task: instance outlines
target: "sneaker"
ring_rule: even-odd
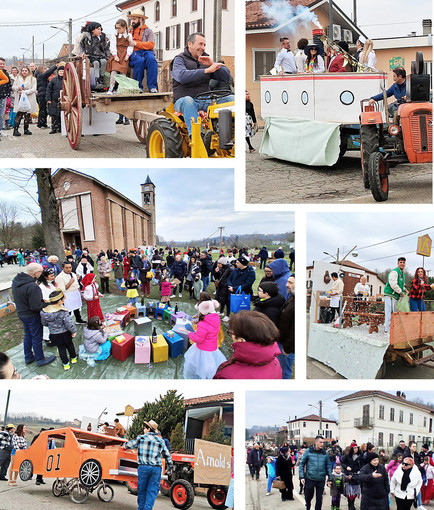
[[[182,294],[180,292],[178,297],[181,298],[182,296]]]
[[[116,124],[123,124],[123,120],[122,119],[118,119],[115,123]]]
[[[224,322],[228,322],[229,321],[229,317],[228,316],[224,316],[222,320]]]
[[[271,492],[267,492],[266,495],[267,496],[271,495]]]
[[[56,358],[57,357],[53,355],[51,356],[45,357],[37,362],[37,366],[40,367],[48,364],[53,362]]]
[[[71,364],[76,364],[78,360],[77,361],[77,357],[71,359]]]
[[[156,88],[151,88],[150,91],[150,93],[157,93],[158,92]]]
[[[33,357],[25,361],[26,364],[30,364],[34,362],[35,361],[35,357]]]
[[[129,126],[130,124],[130,119],[124,119],[124,126]]]
[[[70,370],[71,366],[70,363],[65,364],[63,366],[65,371]]]
[[[109,90],[105,93],[108,95],[113,95],[113,91]]]
[[[218,314],[220,317],[224,317],[226,315],[223,313],[218,313]]]
[[[87,324],[87,322],[81,319],[79,320],[78,321],[77,319],[76,324],[80,325],[85,324]]]
[[[173,294],[169,297],[171,298],[175,298],[177,296]]]

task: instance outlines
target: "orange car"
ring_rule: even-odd
[[[19,472],[21,480],[26,481],[30,480],[33,474],[39,474],[45,477],[58,479],[53,483],[53,495],[58,496],[69,494],[74,501],[81,502],[87,498],[88,493],[96,489],[99,499],[108,502],[113,498],[113,490],[105,481],[112,480],[127,482],[137,481],[137,454],[130,450],[120,450],[126,439],[86,431],[76,428],[69,427],[41,432],[39,436],[28,449],[16,451],[14,470]],[[74,479],[67,483],[66,478]]]

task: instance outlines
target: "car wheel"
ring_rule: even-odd
[[[87,488],[92,488],[96,486],[101,481],[102,475],[102,469],[101,465],[97,460],[93,459],[87,459],[81,466],[79,472],[79,478],[82,485]]]
[[[22,481],[28,481],[32,478],[33,474],[33,466],[31,461],[26,459],[21,464],[19,470],[19,475]]]

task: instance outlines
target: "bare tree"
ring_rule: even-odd
[[[64,251],[60,231],[59,208],[58,202],[56,198],[52,181],[50,168],[37,168],[35,171],[38,187],[38,200],[41,212],[42,225],[47,251],[49,255],[55,255],[62,261],[64,257]]]
[[[22,230],[22,225],[16,221],[18,216],[18,209],[15,204],[4,201],[0,201],[0,240],[3,245],[8,248],[12,248],[14,243],[18,241],[16,238],[18,235],[20,230]]]

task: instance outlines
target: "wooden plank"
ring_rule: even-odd
[[[429,337],[433,337],[434,335],[434,312],[422,312],[423,319],[422,324],[422,330],[421,334],[422,338]]]
[[[98,96],[93,100],[93,104],[97,112],[112,112],[121,114],[130,119],[135,118],[135,112],[139,110],[144,112],[155,113],[160,110],[169,105],[171,101],[171,94],[131,94],[124,96]]]
[[[163,116],[161,115],[151,113],[142,111],[135,111],[135,117],[133,117],[137,120],[141,120],[149,122],[159,118],[163,118]]]
[[[393,345],[403,342],[407,343],[425,337],[434,335],[434,312],[414,312],[404,313],[400,312],[398,313],[392,313],[391,317],[390,340],[390,344]]]

